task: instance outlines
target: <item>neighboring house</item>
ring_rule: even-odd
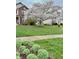
[[[43,20],[43,24],[53,25],[52,24],[52,19],[48,19],[44,21]]]
[[[44,21],[42,22],[45,24],[51,25],[54,24],[63,24],[63,11],[62,7],[54,6],[53,8],[53,12],[54,12],[51,17]],[[48,18],[50,15],[47,15]],[[48,10],[51,11],[51,10],[52,9]]]
[[[63,20],[59,20],[53,19],[48,19],[44,21],[43,20],[43,24],[49,25],[56,24],[63,24]]]
[[[20,2],[16,4],[16,23],[19,24],[23,24],[27,17],[26,12],[27,14],[28,8],[29,7],[27,7],[22,3]]]

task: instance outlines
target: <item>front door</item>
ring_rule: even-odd
[[[16,24],[19,24],[19,18],[20,17],[16,16]]]

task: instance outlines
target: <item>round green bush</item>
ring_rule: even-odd
[[[30,54],[30,50],[28,49],[24,49],[23,52],[23,54],[27,55]]]
[[[28,42],[28,46],[31,47],[35,44],[32,42]]]
[[[25,46],[27,46],[29,42],[27,41],[22,41],[22,45]]]
[[[39,59],[48,59],[48,52],[44,49],[39,49],[38,51],[38,55],[37,55]]]
[[[16,52],[16,56],[20,56],[20,53],[18,52]]]
[[[38,57],[37,56],[33,54],[29,54],[27,57],[27,59],[38,59]]]
[[[20,48],[21,44],[22,46],[22,41],[20,40],[16,40],[16,48]]]
[[[40,45],[36,44],[35,43],[32,47],[33,52],[35,52],[35,53],[40,49]]]
[[[20,52],[22,52],[27,48],[25,46],[21,46],[20,48]]]
[[[20,59],[20,56],[16,56],[16,59]]]

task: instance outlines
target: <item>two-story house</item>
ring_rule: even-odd
[[[27,18],[26,13],[28,9],[28,7],[27,7],[22,3],[20,2],[16,4],[16,23],[19,24],[23,24],[24,20],[26,20],[26,16]]]

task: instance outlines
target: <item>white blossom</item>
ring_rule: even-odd
[[[62,19],[63,21],[63,12],[62,7],[56,6],[54,6],[52,0],[49,0],[48,2],[41,4],[42,3],[37,3],[32,6],[32,8],[30,8],[29,12],[28,10],[28,14],[27,17],[36,17],[37,21],[40,19],[42,21],[49,19],[55,20],[57,22],[61,21]]]

